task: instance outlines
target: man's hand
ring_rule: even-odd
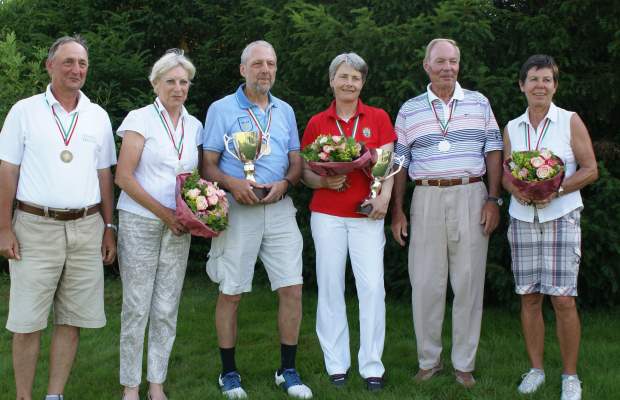
[[[8,259],[21,260],[19,249],[19,244],[15,235],[11,228],[0,229],[0,255]]]
[[[482,209],[481,216],[480,224],[484,226],[483,231],[486,236],[490,235],[497,227],[499,223],[500,218],[499,213],[499,207],[497,203],[493,201],[486,201]]]
[[[267,204],[276,202],[283,198],[286,193],[288,189],[289,183],[285,180],[281,180],[283,181],[279,181],[264,185],[264,187],[268,190],[268,194],[261,201],[261,203]]]
[[[370,218],[375,220],[379,220],[384,218],[387,213],[389,204],[389,196],[386,200],[383,196],[378,196],[373,199],[366,199],[360,206],[370,205],[372,206],[372,210],[368,216]]]
[[[261,188],[265,186],[246,179],[239,179],[232,177],[228,177],[227,181],[226,186],[233,196],[238,203],[246,205],[253,205],[257,204],[261,201],[254,193],[252,189],[253,187]]]
[[[404,247],[406,243],[406,239],[408,235],[408,224],[406,216],[402,210],[393,210],[392,215],[391,228],[393,237],[400,245]]]
[[[107,229],[107,227],[104,231],[101,248],[103,264],[108,265],[112,264],[116,256],[116,245],[115,234],[112,229]]]

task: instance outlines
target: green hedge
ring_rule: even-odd
[[[50,43],[62,34],[82,33],[90,43],[90,71],[84,92],[108,111],[116,128],[128,111],[152,101],[153,94],[147,78],[151,64],[169,47],[183,47],[198,69],[186,107],[201,120],[210,103],[233,91],[240,82],[238,67],[241,50],[250,41],[263,38],[273,43],[278,53],[278,76],[274,93],[293,104],[301,132],[310,116],[324,109],[331,100],[327,77],[328,61],[343,51],[357,51],[368,63],[371,71],[362,96],[367,104],[385,108],[393,118],[403,102],[426,89],[427,78],[421,66],[425,44],[436,36],[456,38],[462,51],[460,82],[485,94],[490,100],[500,126],[524,111],[525,101],[517,86],[517,73],[522,62],[531,54],[544,52],[553,55],[560,65],[560,85],[556,98],[557,105],[577,111],[588,124],[599,160],[604,160],[609,171],[601,167],[601,179],[583,192],[586,207],[583,213],[583,254],[579,296],[584,305],[620,305],[617,280],[620,273],[618,226],[620,215],[617,202],[620,171],[620,120],[617,116],[620,92],[620,8],[617,3],[592,0],[551,0],[543,2],[495,0],[431,0],[409,1],[383,0],[293,0],[169,1],[157,0],[134,0],[123,2],[108,0],[15,0],[0,2],[0,122],[16,100],[41,91],[48,80],[42,63]],[[486,292],[486,302],[511,305],[515,302],[510,271],[510,256],[505,235],[507,217],[504,210],[502,224],[490,240]],[[386,225],[386,285],[391,295],[408,299],[409,289],[406,264],[406,250],[395,244]],[[312,287],[314,259],[307,207],[310,191],[297,187],[292,194],[299,211],[299,223],[305,238],[304,259],[306,280]],[[194,240],[191,257],[200,266],[208,250],[209,241]]]

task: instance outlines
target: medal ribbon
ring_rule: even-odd
[[[356,117],[352,133],[351,137],[355,139],[356,135],[358,127],[359,117],[360,117],[358,113],[358,116]],[[343,137],[345,137],[345,134],[337,118],[335,121],[340,134]]]
[[[452,102],[449,116],[445,123],[442,122],[438,115],[434,105],[429,99],[427,93],[427,100],[433,111],[435,117],[440,126],[444,138],[447,136],[448,128],[450,122],[452,118],[454,111],[456,107],[457,100],[453,98]]]
[[[542,142],[548,131],[550,124],[550,119],[546,118],[541,129],[542,132],[537,141],[536,145],[535,150],[538,150],[540,145]],[[531,147],[530,128],[528,123],[524,123],[524,135],[526,136],[527,142],[528,150],[532,151]],[[535,133],[538,130],[534,129]]]
[[[174,138],[173,132],[168,123],[163,112],[159,110],[156,103],[154,103],[155,110],[160,119],[160,123],[161,122],[177,154],[179,162],[181,160],[184,147],[184,120],[181,116],[181,124],[182,130],[180,139],[178,145]]]
[[[65,130],[64,126],[55,111],[46,98],[45,97],[46,102],[50,108],[53,116],[58,130],[65,145],[68,146],[71,140],[76,128],[79,118],[79,112],[74,113],[70,123],[69,127]]]
[[[251,108],[249,108],[246,110],[259,130],[260,136],[260,140],[262,143],[263,137],[268,144],[270,137],[270,130],[272,119],[272,108],[269,108],[268,115],[268,119],[266,129],[263,129],[258,119],[253,112]]]

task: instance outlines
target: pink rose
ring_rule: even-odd
[[[538,178],[543,179],[548,178],[552,171],[552,168],[549,166],[547,165],[543,165],[536,169],[536,174]]]
[[[525,178],[529,175],[529,171],[525,168],[523,168],[518,172],[519,177],[524,178]]]
[[[187,190],[185,194],[187,198],[191,199],[195,199],[201,194],[201,190],[197,188]]]
[[[545,160],[541,157],[533,157],[530,161],[531,165],[535,168],[539,168],[541,166],[545,164]]]
[[[217,204],[219,200],[219,198],[216,194],[207,197],[209,205],[213,206]]]
[[[547,149],[543,149],[542,151],[541,149],[540,155],[543,159],[548,160],[552,158],[552,153]]]
[[[205,191],[206,196],[209,197],[216,195],[217,190],[215,186],[213,184],[209,183],[206,188]],[[209,203],[211,203],[210,200]]]
[[[558,165],[558,161],[556,159],[552,158],[551,158],[547,160],[546,164],[551,167]]]
[[[218,189],[216,193],[216,195],[222,198],[226,198],[225,197],[226,194],[224,190],[220,189]]]
[[[337,144],[341,142],[342,138],[341,136],[337,135],[333,135],[332,138],[333,142]]]
[[[329,159],[329,155],[327,153],[323,152],[322,152],[320,153],[319,154],[319,158],[324,161],[327,161]]]
[[[330,145],[326,145],[324,146],[323,147],[323,152],[327,153],[327,154],[331,153],[334,149],[334,147]]]
[[[205,210],[208,208],[208,204],[207,199],[205,196],[198,196],[196,199],[196,204],[197,210],[202,211],[200,210]]]

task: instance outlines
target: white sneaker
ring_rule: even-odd
[[[581,386],[581,381],[575,376],[571,376],[562,379],[562,389],[561,400],[581,400],[581,395],[582,391]]]
[[[522,380],[517,389],[519,393],[524,394],[530,394],[535,392],[545,381],[545,374],[543,370],[539,369],[532,368],[530,371],[522,375]]]
[[[313,395],[311,390],[309,387],[302,383],[301,379],[298,373],[295,369],[285,369],[280,376],[276,370],[275,377],[275,384],[283,388],[287,393],[291,397],[301,399],[311,399]]]

